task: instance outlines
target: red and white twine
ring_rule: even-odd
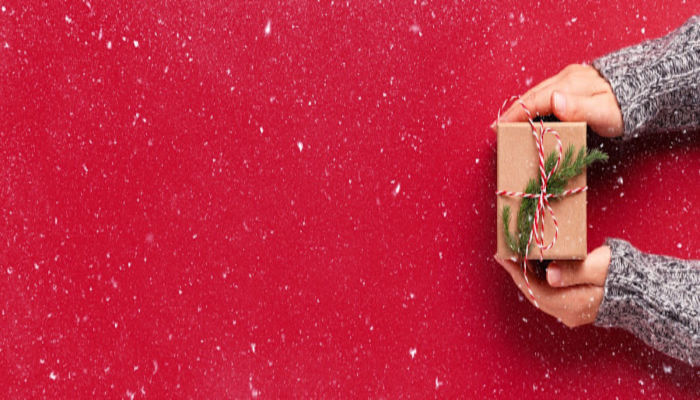
[[[534,138],[539,160],[540,182],[540,193],[536,194],[501,190],[496,192],[497,195],[502,196],[521,198],[538,199],[534,220],[529,236],[525,254],[521,260],[515,257],[509,259],[514,262],[522,261],[523,274],[531,300],[535,306],[539,308],[527,276],[527,259],[533,239],[540,252],[540,262],[543,258],[543,252],[553,247],[557,240],[559,228],[555,214],[550,205],[549,198],[563,197],[587,191],[587,186],[567,190],[557,195],[547,193],[547,185],[549,180],[558,168],[562,157],[562,144],[560,134],[555,130],[544,126],[544,122],[539,120],[539,133],[530,111],[518,96],[514,96],[509,99],[505,100],[498,112],[498,122],[501,112],[507,104],[516,99],[528,117],[528,121],[531,127],[531,131]],[[545,158],[543,140],[546,133],[552,134],[556,140],[557,162],[548,174],[545,168]],[[547,211],[550,215],[555,229],[552,241],[547,244],[544,238],[544,218]]]

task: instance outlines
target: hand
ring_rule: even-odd
[[[565,68],[556,75],[543,81],[524,94],[521,99],[527,108],[535,115],[544,116],[554,114],[560,121],[584,121],[598,134],[605,137],[613,137],[620,136],[624,129],[620,108],[610,85],[598,72],[595,68],[587,65],[573,64]],[[509,108],[500,118],[499,122],[527,122],[527,116],[519,103],[515,102]],[[495,127],[495,121],[491,128]]]
[[[528,277],[532,291],[542,311],[556,318],[569,327],[574,327],[594,322],[603,298],[605,281],[610,262],[611,253],[609,246],[602,246],[591,252],[584,261],[553,261],[547,268],[547,283],[541,281],[530,275]],[[527,299],[531,301],[523,275],[522,266],[511,261],[495,258],[512,278]]]

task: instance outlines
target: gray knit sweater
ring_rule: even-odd
[[[605,283],[604,296],[595,322],[595,326],[624,328],[651,346],[673,357],[684,361],[693,366],[700,366],[700,261],[679,259],[643,253],[625,241],[617,239],[607,239],[612,251],[611,262]],[[685,129],[697,129],[700,124],[700,16],[694,16],[678,29],[664,37],[620,50],[595,60],[592,64],[609,82],[621,108],[624,124],[624,140],[647,133]]]

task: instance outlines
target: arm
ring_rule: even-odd
[[[608,239],[607,244],[611,250],[610,264],[604,287],[604,295],[594,325],[604,327],[619,327],[629,331],[649,345],[673,357],[686,362],[693,366],[700,366],[700,261],[686,260],[643,253],[625,241],[617,239]]]
[[[675,129],[698,128],[700,124],[700,16],[695,16],[669,35],[634,46],[628,47],[595,60],[593,66],[574,64],[566,67],[556,75],[544,80],[521,96],[521,102],[536,115],[555,115],[560,121],[586,121],[592,130],[604,137],[635,137],[643,133]],[[527,121],[527,116],[518,104],[513,104],[492,126],[499,122],[512,122]]]
[[[592,64],[610,84],[621,109],[624,123],[624,138],[630,138],[649,132],[656,132],[675,129],[697,128],[700,124],[700,16],[693,16],[682,26],[664,37],[652,40],[611,53],[595,60]]]

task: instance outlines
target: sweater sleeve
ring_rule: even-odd
[[[683,260],[671,257],[643,253],[627,242],[619,239],[609,239],[605,242],[611,247],[611,261],[605,283],[604,294],[594,325],[602,327],[618,327],[627,330],[652,347],[668,355],[695,366],[700,366],[700,261],[692,260]]]
[[[595,60],[592,64],[610,84],[622,111],[624,126],[624,140],[647,133],[696,128],[700,125],[700,19],[699,15],[690,18],[686,23],[666,36],[616,51]]]

